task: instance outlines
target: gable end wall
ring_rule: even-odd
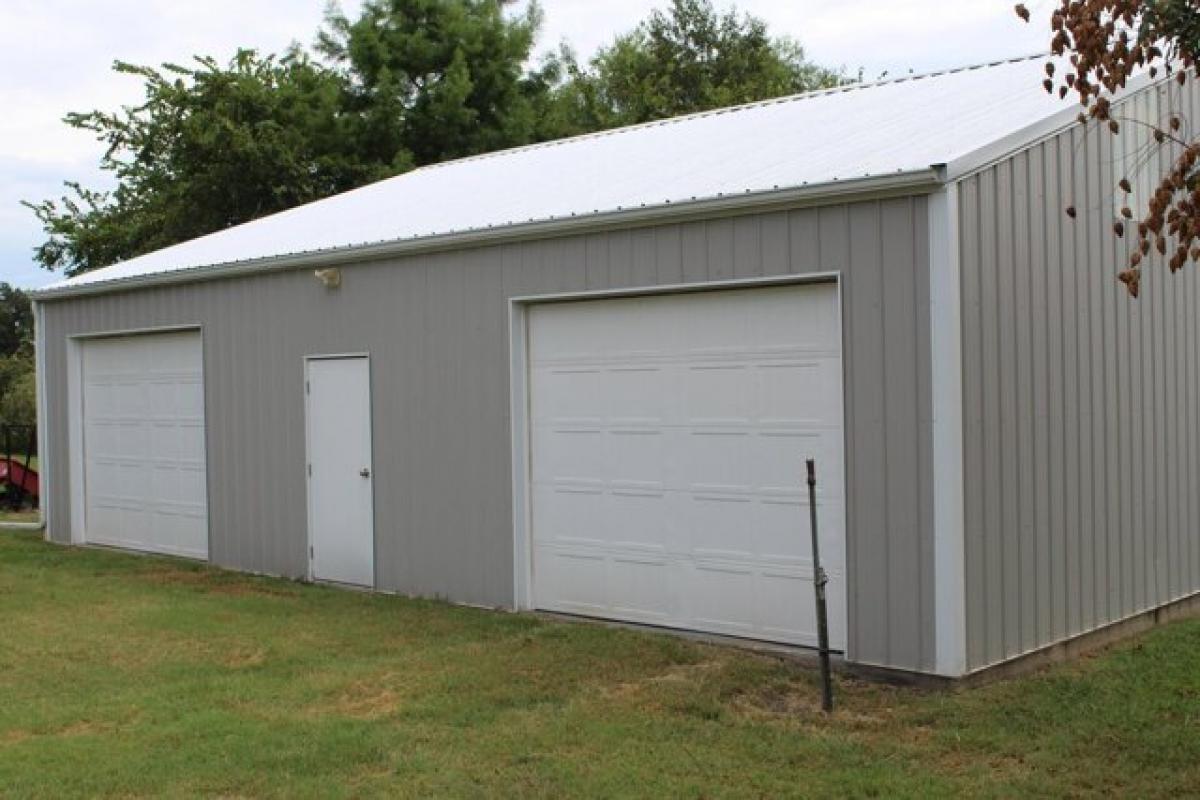
[[[1172,82],[1140,91],[1118,107],[1118,118],[1126,120],[1120,135],[1076,125],[960,182],[959,189],[962,330],[967,656],[970,670],[998,663],[1200,591],[1200,278],[1194,265],[1172,277],[1158,257],[1147,267],[1141,300],[1131,300],[1116,279],[1133,237],[1118,240],[1111,227],[1125,200],[1116,183],[1128,176],[1142,196],[1166,167],[1163,154],[1144,146],[1148,129],[1128,119],[1159,123],[1169,107],[1182,107],[1193,137],[1200,103],[1194,80],[1182,89]],[[1078,210],[1074,221],[1064,211],[1071,204]]]

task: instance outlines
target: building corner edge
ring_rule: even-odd
[[[930,314],[934,537],[934,587],[935,673],[948,677],[960,677],[968,672],[966,605],[963,448],[963,397],[962,330],[958,184],[953,181],[929,197],[929,250]]]

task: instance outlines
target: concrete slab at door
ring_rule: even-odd
[[[100,338],[81,341],[84,540],[89,543],[202,559],[208,558],[208,535],[202,342],[199,330]]]
[[[846,602],[840,317],[837,284],[825,283],[540,304],[528,310],[533,602],[544,609],[804,645],[817,643],[804,458],[817,458],[820,474],[819,508],[822,558],[830,577],[831,642],[840,650],[846,640]]]
[[[310,358],[307,363],[308,482],[311,572],[314,579],[369,587],[374,585],[374,538],[370,384],[369,361],[366,357]]]

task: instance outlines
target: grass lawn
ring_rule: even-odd
[[[1076,795],[1179,796],[1200,787],[1200,621],[1181,622],[1092,658],[1022,679],[957,693],[928,693],[842,680],[837,688],[840,710],[830,720],[819,715],[813,674],[772,659],[663,636],[247,577],[180,562],[45,545],[31,534],[0,533],[0,796],[191,795],[294,797],[380,796],[556,797],[571,796],[1049,796]]]

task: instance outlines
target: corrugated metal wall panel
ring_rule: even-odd
[[[304,355],[369,351],[372,357],[378,585],[384,589],[490,605],[511,605],[513,596],[508,327],[508,299],[514,296],[834,271],[844,273],[850,651],[858,661],[916,670],[933,669],[933,622],[927,202],[923,198],[908,198],[510,244],[345,268],[341,290],[327,292],[305,270],[47,303],[46,308],[52,461],[54,539],[69,539],[66,462],[65,339],[70,335],[194,322],[204,327],[212,558],[223,566],[294,576],[306,574],[306,516],[302,379]]]
[[[1128,255],[1129,240],[1119,241],[1110,229],[1123,201],[1116,182],[1128,176],[1143,194],[1165,167],[1164,158],[1144,148],[1145,130],[1130,122],[1120,136],[1076,126],[963,181],[959,190],[963,309],[966,567],[969,666],[975,670],[1200,591],[1200,347],[1196,318],[1200,303],[1200,283],[1193,267],[1171,278],[1161,263],[1149,268],[1141,301],[1131,302],[1114,277]],[[1173,86],[1140,92],[1123,107],[1123,116],[1160,122],[1166,92],[1193,109],[1197,100],[1193,85],[1183,91]],[[1078,207],[1075,222],[1064,214],[1069,204]]]

